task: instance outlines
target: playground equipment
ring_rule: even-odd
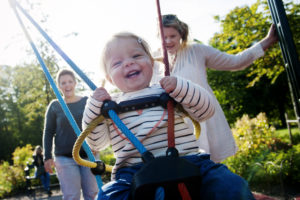
[[[162,104],[161,99],[157,100],[149,99],[138,100],[134,102],[134,107],[138,107],[137,102],[146,106],[145,101],[151,104],[157,101],[168,108],[170,119],[170,123],[168,131],[169,143],[169,150],[166,152],[167,156],[162,158],[154,158],[151,152],[147,151],[134,136],[118,118],[117,113],[124,108],[125,110],[133,106],[126,102],[126,106],[123,107],[112,102],[108,102],[102,109],[106,116],[112,118],[118,126],[137,148],[141,154],[146,165],[134,176],[133,191],[132,195],[134,199],[140,199],[148,195],[153,199],[153,194],[159,191],[159,195],[155,195],[155,199],[172,198],[180,195],[184,199],[190,199],[191,197],[198,199],[201,197],[193,196],[193,188],[197,187],[200,177],[195,166],[190,164],[179,158],[175,148],[174,135],[172,128],[173,105],[173,101],[167,98],[163,97]],[[92,130],[94,125],[102,121],[104,117],[99,117],[97,121],[90,126],[87,130],[81,134],[79,129],[68,108],[60,95],[56,86],[48,70],[24,25],[19,15],[18,10],[20,10],[23,14],[38,30],[44,37],[62,57],[90,87],[93,91],[96,87],[82,72],[76,65],[54,42],[19,4],[14,0],[10,0],[11,6],[14,11],[19,22],[47,77],[67,117],[71,123],[74,130],[79,137],[74,147],[74,159],[81,164],[96,169],[92,170],[98,175],[96,177],[98,186],[101,190],[102,182],[99,175],[106,169],[110,170],[111,166],[106,166],[101,162],[96,162],[88,146],[84,141],[85,136]],[[299,89],[300,71],[299,60],[289,27],[281,0],[268,0],[269,5],[272,15],[273,20],[276,25],[280,41],[280,45],[285,63],[285,67],[287,72],[294,108],[299,125],[300,123],[299,113],[300,93]],[[156,0],[159,19],[164,53],[165,75],[169,75],[169,71],[167,53],[165,47],[162,29],[161,15],[160,11],[159,0]],[[77,151],[82,144],[91,162],[87,161],[81,159]],[[185,185],[181,191],[172,193],[181,182]],[[183,193],[187,191],[187,187],[192,188],[190,191],[192,195]],[[156,173],[155,169],[160,169],[160,173]],[[183,167],[185,171],[178,170]],[[161,169],[161,165],[166,166]],[[179,166],[177,170],[174,166]],[[160,189],[164,187],[164,192]]]
[[[288,82],[289,87],[293,103],[297,123],[300,130],[300,66],[299,57],[297,53],[296,48],[287,18],[283,4],[281,0],[268,0],[268,4],[271,12],[271,16],[276,27],[279,38],[279,43],[281,50],[287,74]]]

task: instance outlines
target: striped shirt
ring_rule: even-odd
[[[143,144],[147,150],[152,152],[156,156],[164,156],[168,147],[167,128],[167,121],[168,117],[167,110],[160,106],[139,110],[119,114],[119,117],[127,127]],[[95,151],[100,151],[111,145],[116,158],[116,162],[113,168],[112,175],[112,180],[114,180],[115,174],[118,169],[125,166],[130,166],[142,162],[141,157],[138,151],[109,118],[97,126],[88,136],[86,140],[91,149]],[[200,86],[180,78],[177,78],[177,85],[175,90],[169,94],[175,101],[181,104],[191,117],[200,122],[209,118],[214,114],[214,101],[209,93]],[[198,146],[193,131],[184,120],[185,114],[175,110],[174,122],[175,144],[180,156],[194,154],[198,153]],[[138,91],[128,93],[124,93],[111,98],[118,103],[122,101],[143,98],[149,96],[158,96],[165,91],[158,85],[154,85]],[[90,97],[85,108],[83,119],[83,129],[85,129],[91,121],[101,114],[100,109],[103,103],[96,100]]]

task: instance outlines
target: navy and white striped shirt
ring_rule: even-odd
[[[167,128],[167,121],[168,117],[167,110],[160,106],[119,114],[120,119],[137,138],[138,140],[142,142],[146,149],[150,151],[156,156],[164,156],[168,147]],[[97,126],[88,136],[86,140],[91,149],[95,151],[100,151],[111,145],[116,158],[116,162],[112,172],[112,180],[115,176],[116,170],[125,166],[130,166],[142,162],[141,157],[138,151],[129,141],[123,133],[114,125],[109,118]],[[215,107],[214,101],[210,94],[202,87],[184,79],[177,78],[177,85],[175,90],[169,94],[176,102],[180,103],[189,114],[193,118],[197,121],[203,121],[211,117],[214,113]],[[186,114],[175,110],[174,122],[175,144],[180,156],[194,154],[198,154],[198,146],[193,131],[184,120]],[[143,98],[149,96],[158,96],[165,91],[158,85],[154,85],[151,87],[145,88],[141,90],[133,92],[120,94],[116,97],[111,98],[118,103],[122,101]],[[102,103],[90,97],[85,108],[82,125],[84,130],[91,121],[101,114],[100,110]]]

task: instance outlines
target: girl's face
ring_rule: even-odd
[[[153,71],[152,70],[153,66],[153,62],[141,45],[136,39],[132,38],[117,38],[109,44],[105,59],[108,74],[107,77],[108,80],[115,85],[123,92],[130,92],[140,90],[148,87],[151,80]]]
[[[67,98],[74,97],[75,95],[75,90],[76,82],[74,78],[70,75],[68,74],[64,74],[66,75],[62,75],[59,79],[59,88],[63,94],[64,97]]]
[[[166,48],[169,54],[174,54],[180,49],[181,45],[181,36],[180,34],[175,28],[171,27],[163,27],[164,36],[165,40]]]
[[[42,149],[40,148],[37,149],[37,154],[41,154],[42,153]]]

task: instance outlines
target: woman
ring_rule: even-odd
[[[264,55],[264,53],[270,46],[278,41],[274,25],[272,25],[267,36],[262,40],[252,47],[236,55],[230,55],[219,51],[211,47],[201,44],[188,44],[188,39],[189,29],[187,24],[178,19],[176,15],[171,14],[162,16],[163,29],[166,47],[169,56],[170,64],[170,69],[171,75],[176,75],[192,81],[200,85],[209,91],[214,97],[216,102],[216,108],[214,116],[201,124],[201,134],[199,140],[198,140],[200,148],[211,155],[211,159],[215,162],[220,162],[226,158],[235,154],[237,149],[231,130],[220,105],[214,95],[212,90],[207,81],[206,68],[211,68],[217,70],[241,70],[247,67],[253,63],[253,61]]]
[[[53,100],[47,108],[45,119],[45,124],[43,136],[44,156],[44,163],[46,171],[52,173],[52,166],[56,166],[55,167],[62,191],[64,199],[80,199],[82,189],[84,199],[94,199],[98,192],[98,189],[95,177],[91,172],[89,168],[78,165],[72,158],[72,149],[77,137],[62,109],[58,101],[59,100]],[[63,95],[65,101],[77,124],[81,128],[82,120],[84,108],[88,97],[82,97],[75,94],[76,80],[73,72],[68,70],[61,70],[57,76],[57,83],[59,88]],[[85,152],[81,149],[80,154],[82,158],[86,158],[87,156]],[[54,139],[54,159],[52,155],[53,137]]]

